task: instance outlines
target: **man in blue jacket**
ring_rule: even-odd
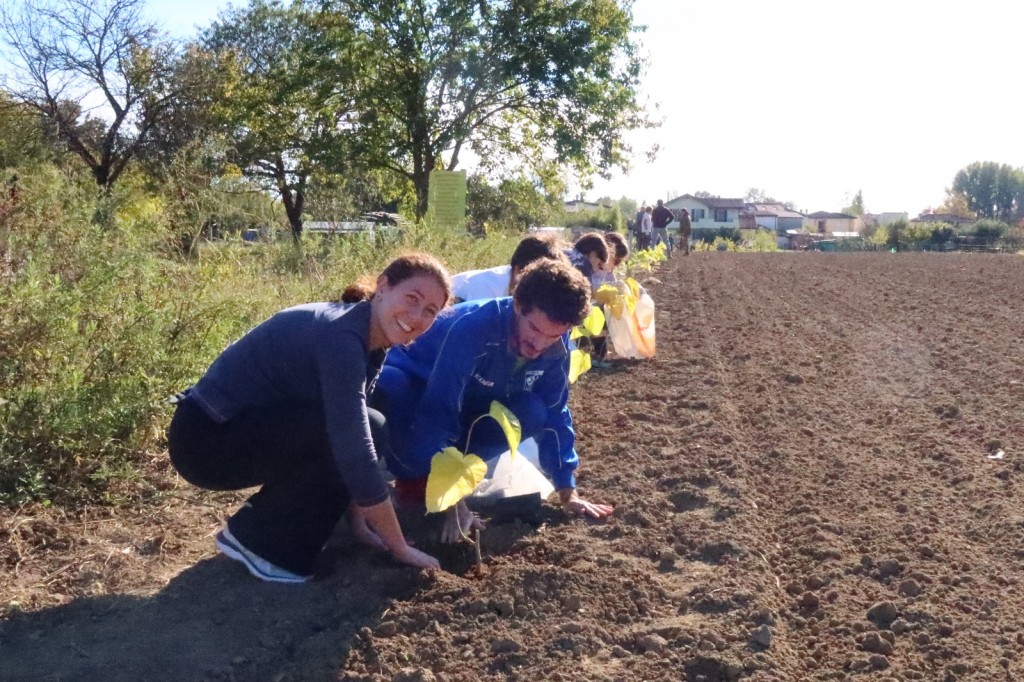
[[[590,283],[574,267],[563,261],[541,260],[525,268],[512,297],[462,303],[443,312],[430,329],[409,346],[391,349],[378,382],[374,401],[387,418],[391,447],[382,449],[399,488],[419,490],[429,473],[432,456],[450,445],[488,461],[508,449],[504,434],[493,419],[476,419],[489,412],[491,400],[499,401],[519,417],[523,440],[532,437],[537,441],[541,468],[552,481],[566,510],[596,518],[607,516],[613,509],[610,505],[591,503],[578,496],[573,475],[578,463],[571,415],[567,406],[569,358],[568,332],[590,312]],[[461,502],[444,527],[443,540],[456,540],[472,519]]]

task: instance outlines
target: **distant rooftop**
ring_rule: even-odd
[[[710,208],[727,208],[743,209],[746,205],[743,199],[739,198],[703,197],[697,197],[691,194],[685,194],[671,200],[666,203],[673,203],[683,199],[690,199],[701,203]]]
[[[832,212],[821,211],[809,214],[806,217],[814,219],[855,219],[857,216],[850,215],[842,213]]]

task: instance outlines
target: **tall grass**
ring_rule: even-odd
[[[109,197],[97,198],[92,180],[47,168],[20,174],[17,188],[0,212],[0,504],[44,499],[62,503],[119,498],[133,493],[132,483],[147,452],[159,451],[171,409],[166,398],[193,383],[226,345],[278,309],[303,302],[336,299],[347,284],[362,276],[374,277],[396,253],[409,249],[427,250],[441,257],[453,271],[507,262],[517,237],[482,240],[420,225],[397,233],[331,238],[308,236],[297,243],[290,239],[252,245],[237,239],[202,243],[185,256],[180,247],[180,213],[169,199],[133,188]]]

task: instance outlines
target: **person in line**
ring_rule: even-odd
[[[643,217],[645,213],[645,203],[641,202],[635,215],[632,230],[634,238],[634,245],[637,250],[644,248],[643,245],[642,233]]]
[[[652,207],[648,206],[645,206],[641,226],[641,244],[640,249],[648,249],[652,247],[653,222],[652,221]]]
[[[536,260],[543,259],[557,260],[563,258],[560,242],[555,235],[529,235],[521,240],[513,253],[509,264],[486,269],[472,270],[457,274],[452,277],[452,291],[456,302],[510,296],[515,285],[524,268]]]
[[[651,217],[653,229],[652,246],[655,246],[659,243],[664,243],[668,257],[671,257],[672,249],[672,244],[669,238],[667,227],[674,219],[672,212],[664,205],[663,200],[659,199],[656,206],[652,212]]]
[[[683,251],[683,256],[688,256],[690,252],[690,242],[692,227],[691,219],[687,208],[682,208],[679,213],[679,218],[680,227],[679,244]]]
[[[596,292],[602,284],[611,283],[617,280],[615,272],[628,258],[630,254],[629,246],[625,237],[617,232],[609,231],[602,234],[608,248],[609,257],[604,268],[591,276],[591,282],[592,292]]]
[[[598,232],[589,232],[580,236],[574,243],[572,248],[564,250],[564,254],[571,264],[577,268],[588,280],[597,272],[602,272],[605,268],[608,261],[609,253],[608,246],[602,234]]]
[[[433,455],[451,446],[489,461],[509,448],[504,434],[494,419],[476,419],[488,413],[492,401],[497,400],[518,417],[523,439],[536,439],[541,468],[553,483],[566,510],[600,519],[612,513],[611,505],[590,502],[578,496],[574,474],[579,462],[575,447],[575,435],[567,402],[569,387],[569,330],[584,319],[590,308],[590,285],[579,271],[564,261],[542,260],[532,263],[523,272],[512,297],[461,303],[445,311],[434,326],[414,343],[389,354],[372,401],[386,416],[391,445],[383,450],[388,467],[396,479],[396,500],[421,506]],[[443,524],[442,541],[456,542],[472,527],[483,527],[462,501],[449,512]]]
[[[438,560],[406,544],[377,457],[371,425],[383,429],[383,416],[368,408],[366,402],[389,348],[410,343],[430,327],[451,296],[447,270],[432,256],[416,252],[397,257],[377,278],[375,288],[359,284],[347,289],[342,302],[309,303],[280,311],[227,347],[195,385],[176,397],[177,408],[167,432],[171,463],[188,482],[206,489],[227,490],[260,487],[216,535],[216,547],[263,581],[298,584],[312,579],[315,560],[351,501],[351,523],[359,540],[386,549],[400,562],[422,568],[439,568]]]
[[[602,285],[614,283],[617,279],[615,271],[628,257],[630,252],[627,240],[623,235],[613,231],[608,231],[602,234],[608,247],[609,257],[604,268],[591,276],[592,295],[596,294]],[[591,337],[593,363],[595,367],[608,367],[606,360],[608,353],[608,338],[605,330],[599,334]]]

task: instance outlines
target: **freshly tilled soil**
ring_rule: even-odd
[[[322,578],[304,587],[263,585],[212,550],[212,535],[243,497],[198,492],[174,476],[161,452],[142,465],[146,481],[135,505],[64,512],[31,506],[0,512],[0,679],[9,680],[364,680],[402,682],[508,680],[1024,680],[1024,514],[1020,510],[1024,453],[1024,257],[986,254],[739,254],[715,252],[678,257],[642,279],[657,303],[658,357],[649,361],[616,361],[581,378],[571,396],[581,458],[579,484],[583,496],[617,506],[604,522],[568,517],[552,505],[526,518],[493,523],[483,534],[484,568],[477,573],[471,547],[441,548],[433,519],[406,519],[420,547],[439,555],[447,572],[420,573],[356,545],[342,528],[325,554]]]

